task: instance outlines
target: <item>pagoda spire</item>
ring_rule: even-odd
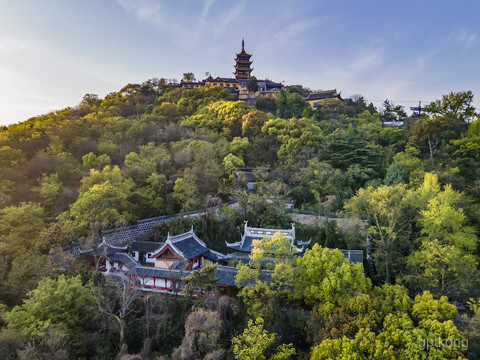
[[[244,51],[244,38],[242,38],[242,51]]]

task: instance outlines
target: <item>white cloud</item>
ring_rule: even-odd
[[[458,33],[456,37],[456,40],[460,43],[464,44],[467,48],[468,47],[472,46],[475,42],[477,35],[476,33],[467,31],[466,29],[461,29]]]
[[[354,71],[366,71],[374,69],[379,67],[382,63],[382,56],[381,51],[374,51],[368,54],[362,54],[357,58],[350,64],[350,68]]]
[[[157,1],[145,0],[116,0],[127,12],[132,12],[137,17],[141,20],[150,22],[160,26],[164,25],[164,20],[161,11],[162,7],[161,3]]]
[[[218,23],[213,25],[214,33],[216,36],[224,34],[228,29],[232,29],[232,24],[236,21],[239,16],[241,16],[246,4],[244,1],[241,1],[236,4],[234,8],[225,14],[224,14],[218,19],[219,21]]]
[[[456,42],[466,47],[467,48],[471,47],[476,41],[477,35],[478,34],[474,32],[466,29],[467,28],[459,28],[450,33],[450,34],[447,38],[447,40]]]

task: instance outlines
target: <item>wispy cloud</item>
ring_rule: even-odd
[[[456,40],[460,43],[464,44],[467,48],[468,47],[472,46],[475,42],[477,35],[475,32],[471,32],[465,29],[461,29],[456,36]]]
[[[240,1],[232,8],[228,8],[222,11],[222,4],[218,4],[215,0],[207,0],[190,2],[183,7],[175,6],[170,2],[150,0],[116,0],[126,11],[141,21],[152,26],[167,38],[171,39],[173,44],[184,51],[192,50],[199,43],[203,42],[207,39],[224,35],[232,28],[232,23],[238,19],[242,14],[245,5],[245,1]],[[213,9],[219,7],[222,14],[215,13]]]
[[[375,68],[377,68],[381,65],[383,60],[381,51],[374,51],[367,54],[362,54],[358,57],[350,64],[350,68],[354,71],[369,71]]]
[[[232,29],[232,24],[240,17],[241,17],[246,4],[245,1],[240,1],[232,9],[216,19],[218,22],[218,24],[214,24],[214,34],[217,35],[224,34],[228,29]]]
[[[447,38],[448,41],[452,41],[464,46],[468,48],[475,44],[477,37],[477,33],[469,30],[465,28],[459,28],[450,33]]]
[[[134,14],[139,20],[150,22],[160,26],[165,25],[161,10],[163,5],[158,1],[144,0],[116,0],[126,11]]]

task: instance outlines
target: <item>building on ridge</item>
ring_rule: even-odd
[[[185,89],[193,89],[205,87],[219,86],[227,89],[231,91],[232,96],[236,97],[240,100],[247,102],[247,104],[252,105],[257,97],[276,97],[277,92],[282,89],[282,83],[276,82],[269,79],[256,79],[252,74],[253,69],[250,65],[254,62],[250,60],[252,54],[246,53],[244,39],[242,39],[242,51],[236,54],[234,78],[220,77],[214,77],[210,75],[202,81],[193,81],[186,82],[182,80],[179,85]]]
[[[339,92],[338,94],[336,89],[332,89],[334,90],[329,90],[313,92],[310,93],[309,96],[304,99],[306,101],[313,107],[318,104],[321,104],[321,100],[328,99],[332,99],[336,98],[340,100],[341,101],[343,101]]]

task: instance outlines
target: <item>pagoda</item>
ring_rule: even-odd
[[[236,56],[235,61],[236,61],[234,74],[237,80],[238,79],[248,79],[251,77],[251,73],[253,69],[251,67],[252,61],[250,61],[250,57],[253,55],[247,53],[244,48],[244,39],[242,39],[242,50],[241,52],[236,54]]]

